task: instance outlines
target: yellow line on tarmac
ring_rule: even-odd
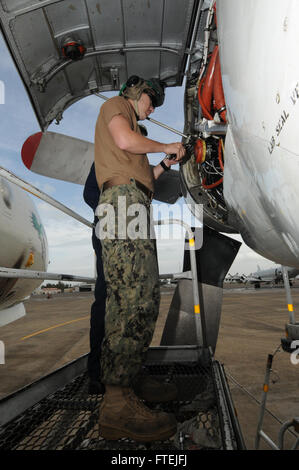
[[[76,322],[89,318],[90,318],[90,315],[83,317],[69,321],[47,328],[31,334],[20,339],[23,340],[24,340],[32,337],[43,333],[59,327]]]

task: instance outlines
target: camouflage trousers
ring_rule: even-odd
[[[115,224],[111,224],[107,238],[101,237],[103,264],[107,290],[105,328],[105,336],[102,344],[101,361],[102,382],[111,385],[129,386],[139,371],[152,338],[159,309],[160,297],[159,278],[156,247],[156,240],[149,237],[149,232],[147,239],[124,237],[119,236],[120,223],[123,223],[120,232],[124,233],[124,224],[128,227],[132,218],[128,217],[123,203],[125,198],[127,208],[133,204],[141,204],[146,214],[145,224],[150,231],[150,201],[142,191],[136,187],[133,179],[132,184],[120,185],[110,188],[103,192],[100,198],[99,207],[107,204],[114,209],[115,217]],[[120,195],[122,199],[122,207],[118,206]],[[104,222],[103,218],[99,217],[99,221]],[[113,217],[113,213],[109,216]]]

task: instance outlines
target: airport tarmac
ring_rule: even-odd
[[[224,366],[247,449],[254,449],[255,438],[260,409],[258,403],[261,399],[268,353],[273,354],[280,345],[280,339],[284,334],[284,326],[288,319],[285,291],[282,287],[245,288],[236,284],[226,284],[224,289],[222,314],[218,342],[215,356]],[[94,295],[90,292],[55,294],[49,299],[44,296],[33,296],[25,302],[27,313],[25,317],[0,329],[0,340],[5,344],[5,364],[0,364],[0,398],[6,396],[80,356],[89,352],[89,314]],[[299,374],[299,365],[292,364],[290,355],[280,350],[275,354],[267,405],[269,412],[265,416],[263,429],[276,443],[281,423],[299,415],[299,398],[298,394]],[[174,290],[170,287],[162,287],[161,306],[152,345],[158,345]],[[299,285],[298,280],[291,290],[296,314],[296,305],[299,305]],[[288,432],[286,438],[286,448],[295,440]],[[268,445],[261,440],[260,449],[269,449]]]

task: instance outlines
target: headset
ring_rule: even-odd
[[[153,78],[149,80],[145,80],[137,75],[134,75],[129,77],[127,81],[123,84],[120,90],[119,95],[136,100],[138,100],[143,92],[148,94],[152,101],[153,107],[158,107],[162,105],[165,97],[164,90],[166,84],[157,79]]]

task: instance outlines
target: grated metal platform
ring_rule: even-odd
[[[178,430],[175,436],[166,441],[141,444],[128,439],[123,439],[116,441],[107,441],[100,437],[99,433],[98,416],[102,395],[88,395],[88,378],[86,373],[81,374],[66,385],[40,401],[6,424],[0,430],[0,450],[141,450],[226,449],[229,440],[229,447],[238,448],[236,438],[228,439],[225,430],[227,426],[227,417],[223,411],[223,397],[219,395],[219,388],[215,379],[213,367],[204,367],[192,364],[169,364],[158,365],[146,365],[142,374],[148,374],[159,380],[171,381],[178,386],[178,401],[161,404],[146,403],[151,409],[159,409],[175,414],[178,424]]]

